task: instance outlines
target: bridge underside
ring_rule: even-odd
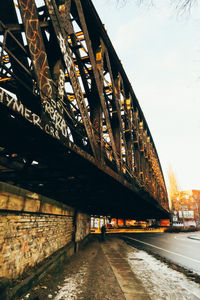
[[[18,0],[17,4],[11,0],[1,0],[0,5],[0,181],[9,183],[57,200],[88,213],[140,219],[151,218],[164,218],[168,216],[168,196],[158,155],[147,123],[131,85],[119,59],[93,5],[91,0],[70,0],[66,1],[48,0],[43,1],[29,0]]]
[[[15,185],[65,203],[91,214],[108,215],[118,217],[122,217],[142,219],[151,218],[164,218],[168,217],[168,213],[150,195],[135,184],[135,187],[131,184],[123,177],[117,174],[107,165],[96,162],[91,156],[72,144],[64,145],[56,140],[52,137],[31,124],[20,116],[14,113],[4,106],[0,106],[0,181]]]

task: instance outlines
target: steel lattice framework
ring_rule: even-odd
[[[31,146],[30,136],[34,130],[33,138],[35,143],[37,134],[54,145],[56,143],[67,153],[75,153],[110,178],[127,190],[132,193],[133,200],[127,201],[127,207],[132,207],[142,216],[142,208],[144,203],[148,203],[146,210],[151,206],[164,214],[168,209],[168,198],[164,180],[158,156],[149,128],[130,83],[91,1],[87,0],[47,0],[43,1],[25,0],[2,0],[0,4],[0,102],[2,116],[9,116],[14,119],[9,122],[8,130],[1,145],[1,167],[0,180],[28,187],[37,192],[45,192],[37,189],[36,185],[42,187],[45,183],[44,177],[39,178],[37,184],[30,187],[24,179],[16,181],[17,170],[29,170],[30,178],[35,180],[34,171],[39,176],[33,162],[36,158],[42,165],[48,165],[43,156],[33,147],[34,156],[30,154],[30,148],[23,151],[28,142]],[[23,122],[27,124],[20,127],[22,132],[30,125],[30,131],[25,133],[24,147],[17,147],[11,141],[12,132],[10,122]],[[93,207],[93,213],[98,205],[92,204],[89,200],[87,207]],[[55,175],[65,177],[69,180],[70,176],[62,172]],[[107,212],[105,206],[109,206],[107,201],[99,207]],[[112,204],[108,212],[112,213]],[[7,174],[12,174],[15,170],[13,177]]]

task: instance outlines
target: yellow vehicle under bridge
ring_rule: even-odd
[[[136,219],[155,218],[167,218],[169,214],[168,197],[159,159],[149,128],[131,85],[108,36],[91,1],[71,0],[65,1],[47,0],[43,1],[25,0],[0,0],[0,7],[0,181],[14,185],[57,200],[90,214]]]

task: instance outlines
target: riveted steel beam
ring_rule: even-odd
[[[136,96],[119,59],[91,1],[92,0],[45,0],[43,5],[34,0],[18,0],[18,7],[14,5],[12,0],[1,0],[0,5],[0,126],[1,136],[0,147],[17,154],[17,159],[10,159],[1,152],[0,169],[0,179],[13,182],[22,186],[28,185],[32,190],[39,191],[52,197],[57,196],[61,201],[65,201],[64,194],[68,194],[73,204],[82,209],[86,209],[91,212],[99,211],[111,213],[130,212],[132,208],[137,216],[141,216],[144,207],[144,215],[150,216],[153,211],[165,213],[168,208],[167,192],[157,151],[147,123]],[[38,160],[41,166],[25,168],[21,171],[15,167],[27,159]],[[84,203],[81,198],[84,193],[87,199]],[[22,25],[18,19],[19,12],[22,18]],[[5,123],[5,133],[1,126]]]

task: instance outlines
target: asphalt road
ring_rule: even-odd
[[[166,258],[169,261],[179,265],[183,267],[200,275],[200,240],[194,240],[187,237],[194,235],[189,233],[181,233],[177,234],[171,233],[135,233],[133,234],[123,234],[123,237],[127,238],[130,244],[141,249],[145,250],[149,250],[156,254],[158,254],[162,257]]]

